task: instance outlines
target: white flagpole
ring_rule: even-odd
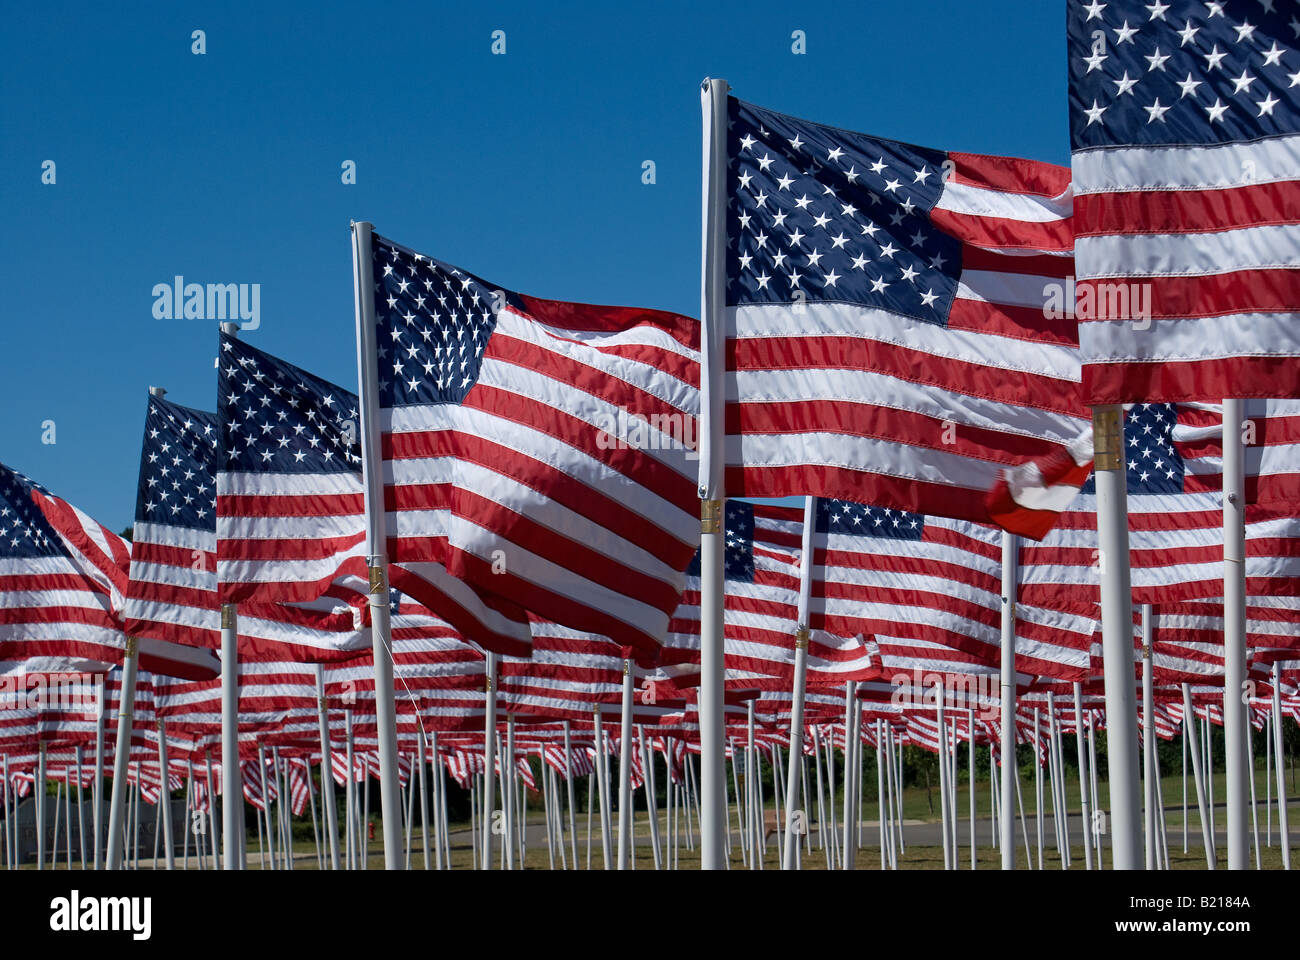
[[[217,819],[214,815],[216,808],[216,797],[214,789],[209,751],[205,748],[204,755],[204,763],[208,803],[208,809],[206,817],[213,861],[213,869],[221,870],[221,861],[217,844]]]
[[[625,870],[629,868],[628,860],[632,841],[633,813],[632,808],[631,771],[633,757],[632,742],[633,675],[631,660],[623,659],[623,679],[620,732],[619,800],[617,859],[617,870]]]
[[[119,701],[117,736],[114,759],[113,783],[110,803],[108,849],[105,863],[108,870],[122,869],[124,840],[123,835],[123,816],[125,808],[129,757],[130,751],[138,657],[138,645],[135,637],[127,637],[123,665],[122,684]],[[38,832],[38,840],[43,839],[43,821]],[[43,783],[38,783],[37,787],[43,790]]]
[[[1255,760],[1253,741],[1253,724],[1248,713],[1245,725],[1245,731],[1247,739],[1247,751],[1249,778],[1250,802],[1250,812],[1252,824],[1255,861],[1256,869],[1262,869],[1260,858],[1260,836],[1258,826],[1257,793],[1256,789]]]
[[[427,745],[424,730],[421,725],[417,730],[417,762],[420,804],[420,818],[422,834],[422,847],[424,866],[425,871],[430,870],[430,828],[429,819],[430,799],[428,795],[426,771],[427,759]]]
[[[572,746],[571,741],[571,726],[570,721],[566,719],[563,724],[569,824],[570,846],[571,860],[573,864],[573,869],[578,870],[576,815],[576,810]]]
[[[379,752],[381,799],[386,870],[402,870],[401,800],[398,774],[394,671],[391,649],[391,605],[388,583],[377,365],[377,336],[372,285],[371,224],[365,221],[352,224],[358,357],[359,407],[369,580],[369,600],[372,625],[375,706]]]
[[[495,743],[497,703],[496,698],[496,654],[488,652],[485,659],[486,678],[485,683],[484,781],[484,795],[480,815],[480,825],[482,832],[480,868],[486,870],[492,869],[493,857],[493,824],[495,761]]]
[[[158,753],[161,772],[161,793],[159,801],[163,831],[163,839],[166,869],[170,871],[175,869],[173,826],[170,798],[169,759],[165,725],[164,719],[159,718],[157,722],[158,730]]]
[[[1280,676],[1278,664],[1274,662],[1273,667],[1272,728],[1277,784],[1279,835],[1284,870],[1291,870],[1291,858],[1285,778],[1282,732],[1282,719],[1280,703]]]
[[[324,665],[317,662],[316,675],[318,710],[318,725],[322,760],[321,795],[324,812],[324,821],[329,837],[329,846],[331,869],[339,871],[338,827],[333,775],[332,747],[329,730],[328,709],[324,680]]]
[[[949,774],[947,754],[947,732],[944,705],[945,695],[942,683],[935,684],[937,730],[938,734],[939,786],[941,798],[941,811],[942,847],[945,870],[951,870],[954,866],[953,861],[955,852],[951,849],[949,825],[950,808],[949,797]]]
[[[975,710],[973,706],[969,709],[968,748],[968,781],[969,803],[970,851],[970,869],[977,870],[977,851],[976,828],[977,810],[975,776],[975,728]]]
[[[1136,712],[1136,699],[1133,678],[1133,650],[1126,469],[1123,446],[1123,411],[1117,404],[1093,407],[1094,458],[1096,485],[1104,667],[1107,714],[1107,751],[1111,812],[1110,821],[1112,868],[1122,870],[1138,869],[1141,859],[1141,827],[1138,817],[1139,805]]]
[[[92,795],[93,810],[92,814],[93,840],[93,869],[100,870],[103,863],[102,794],[104,766],[104,728],[106,704],[104,674],[99,674],[96,681],[98,700],[96,706],[94,780]]]
[[[1155,764],[1155,738],[1152,649],[1153,637],[1153,618],[1151,604],[1142,604],[1140,609],[1142,638],[1142,708],[1143,712],[1142,735],[1144,768],[1143,779],[1145,858],[1145,869],[1156,870],[1155,799],[1154,768]]]
[[[658,825],[658,814],[656,800],[656,791],[655,759],[653,752],[647,752],[643,726],[638,723],[637,728],[638,741],[644,769],[645,777],[644,783],[649,821],[649,825],[654,866],[656,870],[662,869],[662,856]],[[561,834],[561,852],[563,856],[563,838]]]
[[[86,850],[84,825],[83,782],[82,776],[83,756],[83,748],[81,744],[77,744],[75,748],[75,772],[77,785],[78,841],[82,870],[86,870]]]
[[[1034,736],[1033,740],[1034,754],[1035,789],[1036,829],[1037,853],[1037,869],[1043,870],[1043,842],[1044,838],[1043,805],[1044,800],[1042,776],[1042,766],[1040,748],[1041,735],[1040,726],[1040,710],[1036,707],[1034,711]]]
[[[1227,814],[1228,868],[1232,870],[1246,869],[1249,864],[1249,832],[1247,818],[1247,712],[1244,700],[1247,689],[1246,655],[1245,508],[1245,470],[1242,437],[1244,402],[1239,399],[1224,399],[1222,416],[1223,446],[1224,588],[1224,655],[1225,661],[1224,694],[1225,767]]]
[[[1018,563],[1019,537],[1004,531],[1002,535],[1002,595],[1001,599],[1000,670],[1001,717],[1000,746],[1001,763],[1000,832],[1002,839],[1001,866],[1004,871],[1016,869],[1016,846],[1014,840],[1014,818],[1016,806],[1017,772],[1015,760],[1016,729],[1015,724],[1016,703],[1015,638],[1015,626],[1018,589]]]
[[[782,868],[786,870],[795,869],[795,859],[799,838],[794,829],[796,814],[802,816],[806,825],[808,815],[792,800],[797,794],[797,779],[803,753],[805,689],[809,638],[810,603],[814,565],[815,498],[806,496],[803,522],[797,628],[795,634],[795,657],[790,730],[790,755],[786,795],[785,839]]]
[[[842,847],[841,870],[855,870],[855,836],[853,832],[853,816],[854,794],[853,785],[855,774],[852,760],[853,748],[856,684],[851,681],[846,683],[845,741],[843,754],[844,760],[842,835]]]
[[[612,831],[610,820],[609,801],[610,786],[609,779],[609,768],[607,760],[607,745],[604,733],[599,702],[594,707],[594,729],[597,746],[596,769],[600,803],[600,819],[603,869],[609,870],[613,864],[610,835]]]
[[[724,80],[705,79],[701,93],[703,126],[702,295],[702,336],[699,493],[701,501],[701,677],[698,699],[701,752],[700,794],[701,830],[700,867],[706,870],[724,869],[727,820],[725,769],[723,602],[724,598],[724,411],[726,204],[726,157],[727,85]]]
[[[1189,684],[1183,682],[1182,689],[1184,709],[1183,723],[1190,740],[1190,749],[1205,853],[1208,869],[1216,869],[1216,858],[1213,838],[1214,824],[1209,820],[1202,770],[1202,756],[1198,741],[1196,726],[1196,716],[1192,708]]]
[[[1085,870],[1094,870],[1093,861],[1092,834],[1092,819],[1088,785],[1089,781],[1084,739],[1081,689],[1082,683],[1076,680],[1073,684],[1073,691],[1075,714],[1076,740],[1083,826],[1083,845],[1085,857]]]

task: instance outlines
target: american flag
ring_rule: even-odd
[[[118,578],[104,573],[103,558],[92,558],[68,545],[58,533],[42,505],[55,503],[47,491],[19,472],[0,464],[0,660],[23,660],[35,657],[72,657],[104,664],[122,661],[126,641],[120,630],[115,602]],[[124,562],[130,551],[119,537],[101,528],[100,537],[109,555]]]
[[[724,517],[724,658],[727,688],[777,686],[788,688],[793,675],[801,571],[803,509],[727,500]],[[686,589],[670,624],[670,634],[662,658],[679,686],[698,683],[700,656],[700,563],[698,551],[687,571]],[[840,637],[819,629],[809,635],[806,685],[838,684],[872,675],[874,668],[862,636]]]
[[[1294,3],[1112,0],[1069,0],[1068,65],[1084,386],[1087,402],[1217,400],[1226,397],[1300,397],[1300,192],[1295,175],[1300,158],[1300,33]],[[1081,309],[1090,296],[1094,309]]]
[[[998,667],[1000,655],[1001,587],[1001,534],[990,526],[848,501],[819,500],[812,622],[835,634],[873,636],[887,667],[894,669],[922,667],[942,673],[983,673]],[[1089,668],[1089,651],[1095,624],[1092,615],[1022,602],[1016,608],[1017,670],[1026,674],[1078,679]]]
[[[528,634],[523,609],[651,655],[662,641],[699,534],[698,502],[691,459],[698,402],[699,324],[683,316],[647,310],[590,306],[537,299],[502,290],[460,269],[418,254],[376,235],[373,239],[373,272],[378,333],[378,368],[390,558],[398,568],[391,580],[482,645],[513,656],[527,653]],[[483,623],[454,608],[468,587],[496,622]],[[403,571],[428,581],[398,579]]]
[[[220,335],[218,403],[222,455],[216,471],[217,503],[217,569],[222,603],[314,601],[354,578],[365,590],[364,524],[356,395],[224,333]],[[360,594],[355,590],[339,594],[344,603]]]
[[[1158,603],[1223,594],[1223,542],[1221,412],[1211,405],[1146,403],[1133,405],[1124,415],[1124,441],[1129,519],[1130,563],[1134,603]],[[1086,611],[1099,600],[1099,582],[1095,482],[1090,478],[1056,525],[1039,543],[1024,542],[1020,552],[1020,596],[1024,602]],[[1246,586],[1251,595],[1295,595],[1300,585],[1300,523],[1286,513],[1261,505],[1247,508]],[[1278,452],[1278,464],[1295,458],[1294,452]],[[1267,490],[1272,480],[1261,477],[1258,489]]]
[[[124,610],[125,629],[131,636],[212,649],[220,646],[217,558],[217,475],[224,457],[219,418],[213,413],[184,407],[153,395],[149,396],[142,447],[129,579]],[[240,658],[277,660],[286,657],[317,659],[352,655],[351,648],[370,643],[359,629],[359,614],[347,605],[348,595],[339,594],[344,599],[325,597],[298,606],[249,601],[239,609]]]
[[[727,276],[727,493],[739,496],[820,495],[868,499],[883,506],[974,520],[988,519],[984,499],[1001,469],[1063,450],[1082,429],[1075,321],[1044,309],[1045,285],[1063,288],[1072,269],[1069,171],[1049,164],[926,149],[793,119],[731,98],[727,132],[729,176]]]

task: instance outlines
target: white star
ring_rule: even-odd
[[[797,151],[803,146],[803,142],[796,133],[796,138],[788,140],[792,148]]]
[[[759,285],[759,289],[765,289],[771,277],[764,273],[759,275],[755,278]]]
[[[915,268],[909,266],[903,270],[901,275],[901,279],[909,281],[912,281],[918,272]]]
[[[888,180],[885,185],[885,190],[888,192],[896,192],[901,185],[901,181],[894,179]]]
[[[750,150],[755,142],[753,137],[747,134],[740,142],[742,149]]]
[[[1252,37],[1256,27],[1245,20],[1242,24],[1233,28],[1237,33],[1237,42],[1241,42]]]
[[[1161,105],[1158,97],[1151,106],[1143,107],[1143,109],[1147,111],[1149,115],[1148,123],[1158,120],[1164,123],[1164,114],[1171,108],[1166,106]]]
[[[786,175],[782,175],[777,181],[779,188],[783,190],[787,190],[794,179]]]
[[[1098,2],[1098,0],[1092,0],[1091,4],[1086,4],[1084,8],[1088,14],[1085,23],[1095,18],[1100,18],[1102,10],[1104,10],[1107,4]]]
[[[1282,65],[1280,59],[1285,50],[1274,41],[1270,50],[1263,51],[1264,57],[1264,65]]]
[[[1169,8],[1169,4],[1162,4],[1158,2],[1146,6],[1146,9],[1150,11],[1150,20],[1154,20],[1158,18],[1164,20],[1165,18],[1165,13]]]
[[[932,266],[936,269],[942,269],[944,263],[946,262],[941,253],[937,253],[931,262]]]
[[[1218,0],[1210,0],[1207,2],[1203,1],[1208,11],[1207,19],[1212,19],[1215,15],[1224,16],[1223,3]]]
[[[1288,75],[1289,79],[1291,80],[1290,87],[1300,86],[1300,69],[1296,73]]]
[[[938,299],[937,295],[934,294],[931,287],[925,294],[922,294],[921,298],[924,306],[928,307],[932,305],[934,301]]]
[[[1227,52],[1219,52],[1217,49],[1217,44],[1215,44],[1210,53],[1204,55],[1207,60],[1207,71],[1220,68],[1220,62],[1227,56]]]
[[[1091,109],[1085,109],[1084,113],[1088,116],[1088,126],[1098,122],[1104,122],[1101,117],[1109,107],[1098,106],[1096,99],[1094,99]]]
[[[870,165],[871,172],[879,174],[886,168],[882,157],[877,162]]]
[[[1196,89],[1203,83],[1193,79],[1193,75],[1189,72],[1185,81],[1176,81],[1177,85],[1183,90],[1180,99],[1189,95],[1195,95]]]
[[[806,208],[811,203],[811,199],[805,194],[795,201],[797,207],[802,210]]]
[[[881,249],[881,254],[886,257],[891,258],[897,253],[899,248],[895,247],[891,240],[886,246]]]
[[[1092,56],[1082,58],[1084,63],[1088,65],[1087,73],[1101,69],[1103,63],[1108,58],[1106,54],[1102,53],[1093,53]]]
[[[1110,81],[1116,84],[1117,88],[1116,97],[1120,96],[1127,93],[1131,94],[1132,88],[1138,83],[1138,79],[1130,79],[1127,75],[1127,71],[1125,71],[1123,76],[1120,80]]]
[[[768,168],[774,162],[770,155],[765,153],[764,157],[759,159],[758,162],[762,171],[766,172]]]
[[[1256,102],[1260,112],[1257,116],[1272,115],[1273,108],[1279,101],[1272,97],[1271,93],[1266,95],[1265,100]]]
[[[852,267],[859,270],[864,269],[866,263],[870,261],[864,256],[860,254],[852,259]]]
[[[828,160],[832,161],[836,160],[843,155],[843,150],[837,147],[828,152]]]
[[[876,278],[872,280],[872,292],[883,292],[888,285],[882,278]]]
[[[931,173],[928,168],[923,166],[920,170],[917,171],[914,177],[914,183],[925,183]]]
[[[1116,37],[1116,46],[1125,42],[1132,43],[1132,37],[1139,32],[1137,28],[1130,28],[1126,19],[1122,26],[1114,30]]]
[[[1230,78],[1234,85],[1234,93],[1239,93],[1244,90],[1248,90],[1256,78],[1249,75],[1244,68],[1241,76],[1237,78]]]
[[[837,282],[840,276],[833,270],[824,276],[824,284],[827,286],[834,286]]]
[[[1199,32],[1200,27],[1193,27],[1189,20],[1185,22],[1183,30],[1177,32],[1181,38],[1180,47],[1184,46],[1188,43],[1194,42],[1195,35]]]
[[[1222,116],[1227,110],[1228,106],[1222,104],[1220,99],[1216,98],[1215,104],[1206,107],[1210,122],[1221,122]]]
[[[1170,58],[1169,55],[1161,55],[1159,47],[1156,47],[1152,55],[1143,57],[1150,62],[1149,72],[1159,69],[1165,71],[1165,62]]]

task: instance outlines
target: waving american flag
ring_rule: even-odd
[[[883,506],[975,520],[987,519],[984,497],[1003,468],[1063,450],[1082,427],[1075,321],[1045,309],[1045,287],[1064,288],[1073,268],[1069,171],[1048,164],[927,149],[794,119],[731,98],[728,117],[727,386],[727,492],[743,496],[817,495],[871,500]]]
[[[624,646],[651,654],[662,640],[698,539],[698,505],[692,460],[698,399],[698,323],[685,317],[651,310],[591,306],[525,297],[374,235],[373,254],[381,418],[392,582],[458,627],[470,639],[478,639],[428,591],[456,598],[455,590],[472,589],[501,623],[482,644],[512,654],[526,653],[529,636],[520,611],[615,640]]]
[[[1068,3],[1068,64],[1080,303],[1088,296],[1094,308],[1079,315],[1087,402],[1216,400],[1232,397],[1300,397],[1300,188],[1295,173],[1300,164],[1300,24],[1293,2],[1072,0]]]

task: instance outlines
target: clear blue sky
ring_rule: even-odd
[[[1063,3],[1034,0],[980,2],[757,3],[723,4],[449,4],[219,4],[10,4],[0,34],[0,257],[3,291],[0,457],[118,530],[131,522],[147,386],[162,384],[177,403],[214,409],[215,323],[153,319],[151,288],[181,273],[188,281],[261,283],[261,327],[248,341],[355,390],[349,218],[370,219],[383,234],[518,291],[554,298],[640,305],[699,314],[700,79],[725,76],[738,96],[783,112],[928,146],[1068,162]],[[357,162],[357,185],[339,182],[344,160]],[[206,31],[206,55],[190,53],[194,29]],[[506,31],[506,55],[489,52],[495,29]],[[655,161],[657,184],[641,184],[642,161]],[[45,160],[56,161],[57,184],[41,185]],[[806,32],[806,55],[790,52],[795,29]],[[44,420],[56,422],[56,444],[41,443]]]

